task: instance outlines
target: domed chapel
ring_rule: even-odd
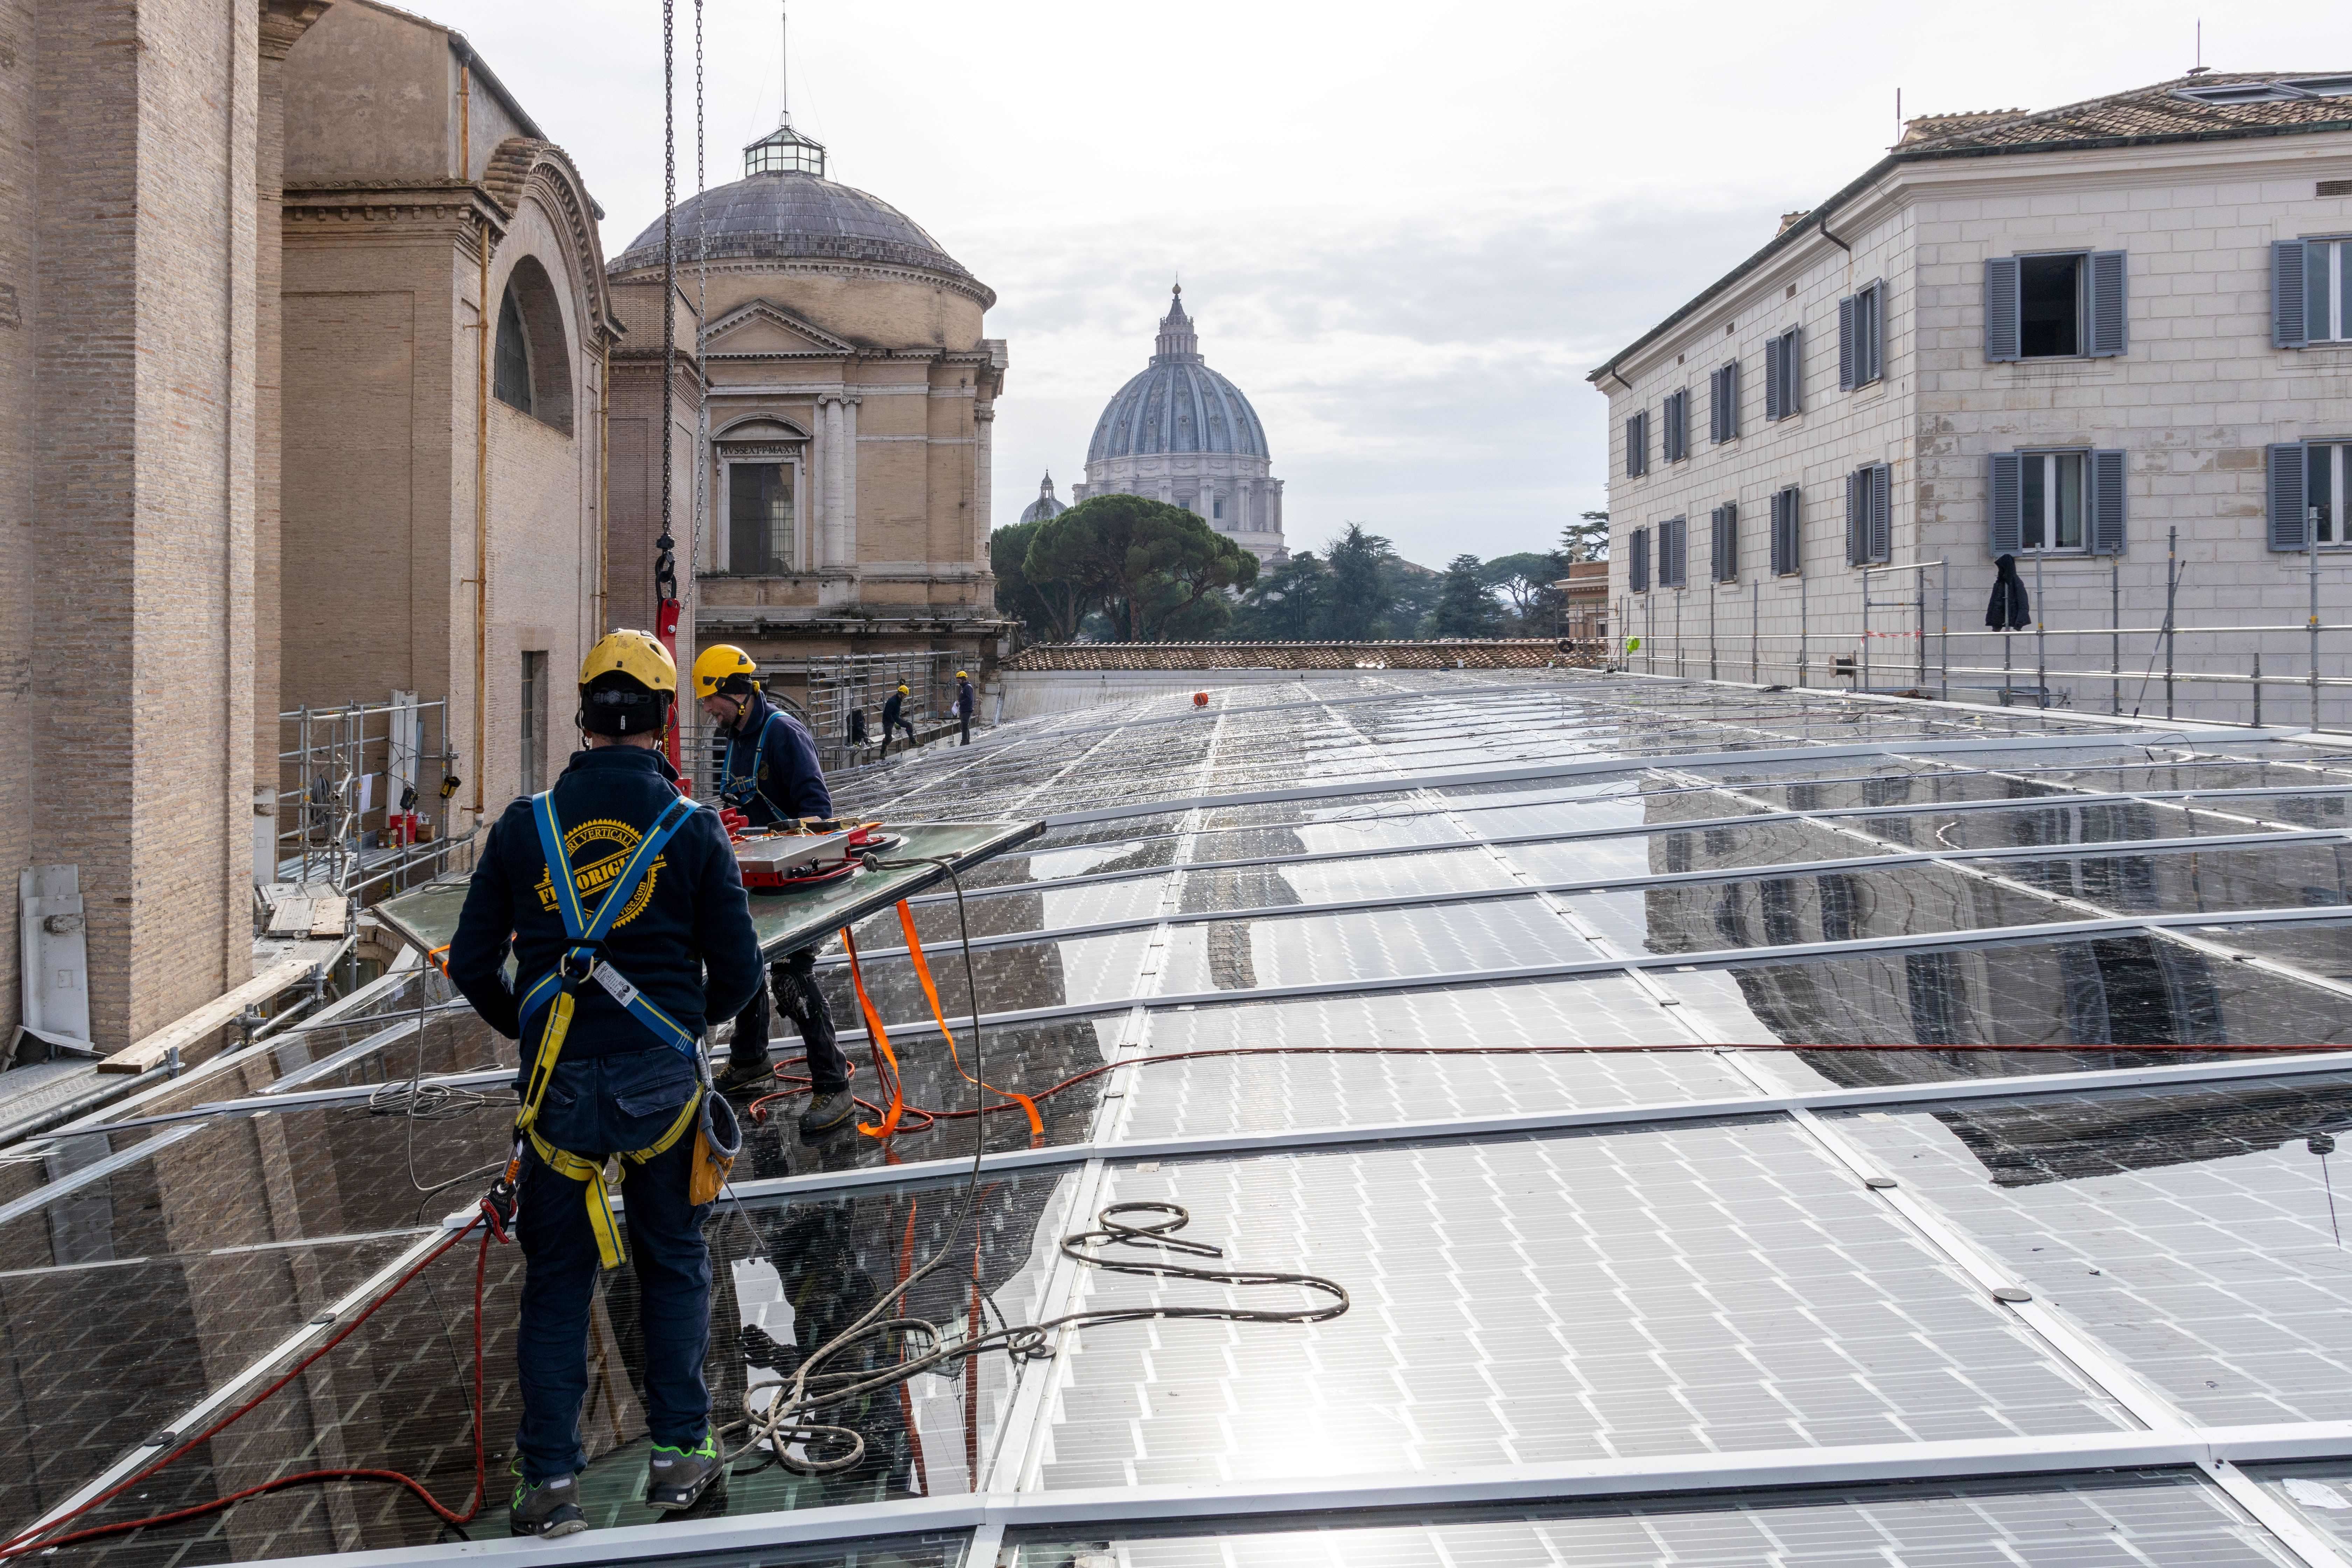
[[[983,314],[996,296],[919,224],[879,197],[826,178],[826,148],[793,129],[787,114],[776,131],[744,148],[744,178],[681,201],[672,212],[678,312],[672,507],[683,579],[692,552],[686,621],[695,647],[736,641],[767,668],[837,654],[940,652],[986,664],[1003,633],[989,567],[992,421],[1008,363],[1003,341],[984,336]],[[624,625],[650,622],[652,542],[659,531],[662,223],[657,217],[609,266],[627,333],[614,363],[614,617]],[[620,587],[625,570],[642,574],[645,606],[633,607]],[[696,482],[703,485],[703,528],[689,540]],[[633,369],[636,395],[625,397],[622,378]],[[702,431],[699,473],[691,431]]]
[[[1271,477],[1269,449],[1263,426],[1249,401],[1234,383],[1207,365],[1177,285],[1147,367],[1114,395],[1095,426],[1086,465],[1086,480],[1072,489],[1076,500],[1101,494],[1137,494],[1186,507],[1265,562],[1287,558],[1282,530],[1282,481]]]

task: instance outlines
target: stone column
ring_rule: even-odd
[[[843,459],[842,455],[843,408],[838,394],[822,395],[819,405],[822,426],[821,454],[823,511],[819,532],[823,542],[817,564],[824,569],[842,564]]]
[[[845,395],[840,403],[841,436],[841,565],[854,569],[858,558],[857,530],[857,440],[858,407],[862,399],[855,395]]]
[[[992,531],[992,430],[994,416],[992,406],[975,405],[973,413],[975,442],[974,450],[974,492],[972,529],[970,538],[971,559],[985,573],[989,560],[988,540]]]

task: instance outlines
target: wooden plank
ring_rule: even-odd
[[[344,900],[321,899],[313,901],[307,934],[314,939],[341,938],[347,930],[348,909]]]
[[[98,1059],[99,1072],[133,1074],[162,1065],[175,1046],[184,1051],[236,1020],[239,1015],[305,978],[320,959],[318,952],[281,959],[247,983],[120,1051]]]
[[[312,927],[315,901],[307,898],[287,897],[280,900],[273,906],[266,934],[274,937],[303,937],[310,934]]]

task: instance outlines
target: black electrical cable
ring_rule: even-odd
[[[748,1431],[751,1436],[725,1455],[730,1463],[758,1448],[768,1450],[763,1459],[806,1475],[836,1472],[856,1466],[866,1448],[857,1429],[822,1418],[847,1405],[992,1350],[1003,1350],[1017,1362],[1050,1358],[1056,1334],[1068,1328],[1165,1319],[1302,1324],[1333,1319],[1348,1310],[1351,1300],[1344,1287],[1321,1277],[1300,1273],[1181,1263],[1169,1256],[1222,1259],[1223,1248],[1176,1236],[1192,1217],[1180,1205],[1160,1201],[1118,1203],[1098,1211],[1095,1228],[1064,1236],[1060,1253],[1081,1266],[1138,1277],[1234,1287],[1293,1286],[1329,1297],[1323,1304],[1287,1310],[1210,1306],[1143,1306],[1081,1310],[1032,1324],[1009,1324],[997,1310],[998,1327],[984,1330],[974,1321],[958,1338],[924,1318],[885,1315],[950,1258],[973,1210],[982,1173],[984,1130],[979,1098],[985,1075],[983,1041],[964,892],[957,868],[947,859],[917,857],[899,861],[868,861],[875,868],[907,869],[927,865],[945,871],[955,892],[962,963],[972,1004],[972,1163],[964,1184],[961,1207],[935,1255],[873,1302],[857,1319],[802,1360],[790,1376],[750,1382],[743,1394],[744,1419],[720,1430],[722,1440]],[[900,1359],[883,1368],[826,1371],[827,1363],[876,1342],[897,1339]],[[1157,1250],[1158,1258],[1111,1256],[1102,1250],[1114,1246]]]

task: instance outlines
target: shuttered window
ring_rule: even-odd
[[[1661,412],[1661,443],[1663,459],[1670,463],[1685,459],[1688,455],[1688,390],[1683,389],[1670,394],[1664,398]]]
[[[1988,548],[1990,555],[2040,553],[2120,554],[2126,543],[2125,455],[2120,449],[2000,452],[1989,458]]]
[[[1797,486],[1788,486],[1776,492],[1771,499],[1771,569],[1776,575],[1794,574],[1801,571],[1801,492]]]
[[[1658,524],[1658,583],[1661,587],[1684,587],[1686,584],[1686,520],[1678,518]]]
[[[1735,581],[1738,575],[1737,503],[1726,503],[1714,509],[1711,517],[1711,575],[1718,583]]]
[[[2122,251],[2050,253],[1988,258],[1983,266],[1984,353],[1990,363],[2054,357],[2109,357],[2125,353],[2127,342],[2126,257]]]
[[[1857,565],[1881,563],[1891,558],[1891,471],[1886,464],[1869,465],[1849,473],[1846,483],[1846,538],[1848,564]]]
[[[1801,365],[1800,329],[1792,327],[1765,343],[1766,418],[1776,422],[1801,411]]]
[[[1629,580],[1631,590],[1637,593],[1645,592],[1650,588],[1650,531],[1645,528],[1633,530],[1628,540]]]
[[[2268,502],[2268,543],[2272,550],[2305,550],[2314,542],[2326,549],[2352,545],[2352,513],[2347,513],[2347,486],[2352,484],[2352,442],[2284,443],[2269,448]]]
[[[2347,283],[2352,281],[2352,239],[2321,238],[2283,242],[2273,245],[2273,337],[2276,346],[2300,348],[2312,343],[2352,342],[2352,299],[2347,299]]]
[[[1645,410],[1633,415],[1625,422],[1625,473],[1630,477],[1643,476],[1648,472],[1648,417]]]
[[[1852,390],[1880,380],[1884,375],[1885,281],[1875,280],[1854,294],[1840,300],[1840,389]]]
[[[1737,438],[1739,434],[1739,363],[1734,360],[1710,374],[1710,438],[1718,444]]]

